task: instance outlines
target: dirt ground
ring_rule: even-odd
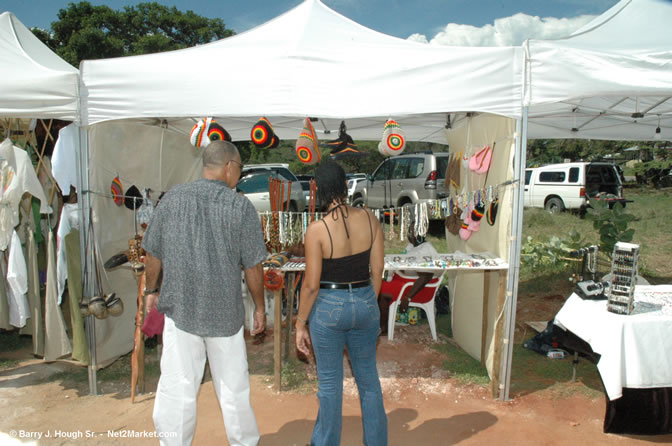
[[[459,383],[442,365],[444,356],[432,348],[428,326],[398,327],[394,342],[382,337],[378,347],[378,363],[388,416],[390,445],[451,445],[455,444],[536,445],[635,445],[651,443],[672,443],[672,435],[643,437],[606,434],[602,432],[605,401],[603,396],[592,397],[577,393],[562,398],[545,391],[527,393],[504,403],[493,399],[488,389],[478,385]],[[65,361],[49,363],[31,358],[27,350],[2,354],[20,362],[0,370],[0,444],[75,445],[102,445],[113,444],[134,445],[157,444],[157,439],[137,437],[153,433],[152,413],[157,376],[148,373],[145,394],[139,395],[133,404],[130,399],[130,378],[99,382],[99,396],[89,396],[87,380],[74,380],[67,378],[78,367]],[[248,339],[251,373],[252,401],[262,436],[259,445],[300,446],[308,444],[318,408],[315,392],[314,365],[308,366],[303,384],[278,394],[272,387],[272,335],[262,345],[256,345]],[[220,411],[211,381],[206,379],[199,394],[197,427],[193,445],[228,445]],[[356,387],[345,360],[346,372],[342,445],[362,445],[361,415]],[[153,350],[147,360],[155,363],[157,354]],[[43,434],[40,440],[26,438]]]

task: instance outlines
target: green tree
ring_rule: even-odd
[[[212,19],[200,16],[191,11],[181,12],[175,7],[168,7],[155,2],[126,6],[122,11],[110,9],[107,5],[95,6],[85,1],[75,3],[70,3],[67,8],[59,10],[56,21],[51,24],[51,31],[32,28],[33,33],[62,58],[73,65],[78,67],[81,60],[106,58],[153,53],[184,48],[207,43],[233,35],[234,31],[226,28],[222,20],[218,18]]]
[[[634,145],[645,147],[651,144],[646,142],[622,141],[585,140],[577,139],[538,139],[536,140],[529,140],[527,144],[527,167],[535,167],[555,163],[561,163],[566,159],[573,161],[592,161],[609,160],[618,161],[623,160],[623,150]]]

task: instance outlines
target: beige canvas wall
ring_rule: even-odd
[[[111,182],[117,174],[121,180],[124,192],[133,184],[139,189],[151,188],[154,201],[164,191],[177,184],[191,181],[200,177],[202,167],[199,149],[194,148],[189,142],[188,137],[160,127],[121,121],[94,125],[88,130],[89,146],[89,173],[95,238],[98,245],[104,293],[115,292],[122,298],[125,310],[121,316],[96,321],[97,363],[102,364],[132,350],[137,297],[137,282],[130,267],[120,267],[110,272],[103,271],[102,265],[108,258],[128,248],[128,240],[135,236],[134,213],[124,206],[117,206],[109,195]]]
[[[468,157],[487,144],[494,148],[493,156],[486,183],[485,175],[478,175],[466,169],[461,169],[461,191],[468,192],[485,186],[502,184],[513,177],[513,166],[515,120],[487,114],[478,114],[455,123],[452,129],[446,131],[446,138],[451,152],[464,152]],[[483,304],[483,272],[463,272],[450,275],[450,290],[453,297],[452,325],[454,338],[463,349],[476,359],[481,359]],[[449,252],[459,251],[468,253],[481,252],[490,252],[508,262],[510,232],[512,213],[512,185],[499,188],[499,209],[495,223],[492,227],[483,218],[480,230],[476,232],[466,241],[446,231],[447,244]],[[494,326],[495,321],[499,315],[495,314],[497,309],[498,272],[491,272],[489,283],[489,297],[487,315],[487,329],[485,346],[486,358],[485,362],[489,375],[492,376],[492,357]]]

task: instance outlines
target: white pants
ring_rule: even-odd
[[[257,445],[260,435],[250,401],[249,373],[242,326],[238,333],[230,337],[202,337],[188,333],[177,328],[172,319],[166,317],[163,335],[163,349],[161,361],[161,373],[158,385],[153,414],[156,431],[165,437],[160,440],[161,445],[191,445],[195,430],[197,411],[197,397],[204,371],[206,355],[209,361],[213,382],[222,412],[227,435],[230,445],[251,446]]]

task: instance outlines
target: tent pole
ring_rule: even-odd
[[[514,339],[519,275],[524,201],[524,179],[525,175],[528,107],[524,106],[522,111],[522,115],[516,125],[516,144],[514,160],[513,214],[512,219],[506,299],[505,316],[506,324],[505,328],[504,347],[502,353],[500,377],[499,383],[500,401],[509,401],[511,369]]]
[[[82,267],[83,298],[90,298],[93,294],[93,258],[93,252],[87,252],[89,237],[90,204],[88,162],[88,137],[87,128],[79,127],[79,138],[75,140],[78,145],[76,149],[77,159],[77,190],[80,215],[80,254],[81,264],[89,267]],[[90,363],[88,367],[89,395],[97,395],[96,346],[95,317],[90,315],[85,318],[85,328],[87,337]]]

